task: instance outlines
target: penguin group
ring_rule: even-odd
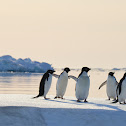
[[[81,70],[81,73],[76,77],[72,75],[68,75],[70,68],[66,67],[67,68],[64,68],[62,73],[59,75],[53,73],[56,71],[52,70],[49,70],[43,75],[41,80],[40,83],[39,90],[39,94],[35,97],[32,98],[37,98],[41,96],[44,96],[45,99],[50,99],[46,97],[46,96],[50,89],[52,81],[52,77],[53,77],[57,78],[56,89],[56,96],[53,98],[55,99],[59,98],[64,99],[64,95],[66,91],[68,83],[68,79],[72,79],[75,80],[76,85],[75,88],[75,95],[78,103],[79,102],[83,100],[84,102],[88,102],[87,99],[89,94],[90,82],[90,75],[89,77],[88,73],[91,69],[87,67],[83,67]],[[102,83],[99,87],[99,89],[105,85],[106,85],[106,91],[108,98],[108,100],[113,99],[113,102],[111,103],[115,103],[119,102],[121,104],[126,104],[126,72],[123,77],[120,81],[119,84],[117,81],[114,75],[114,72],[110,72],[109,71],[107,80]]]
[[[81,71],[81,72],[78,77],[72,76],[73,75],[68,76],[68,73],[70,70],[67,66],[60,75],[54,74],[55,71],[53,70],[48,70],[43,76],[40,82],[39,90],[39,94],[35,97],[32,98],[37,98],[41,96],[44,96],[45,99],[49,99],[46,96],[51,86],[52,78],[53,75],[54,77],[58,78],[56,86],[56,95],[54,99],[55,99],[59,98],[64,99],[63,97],[66,91],[67,86],[68,82],[68,78],[69,79],[71,78],[75,80],[76,84],[75,92],[77,100],[77,102],[81,102],[79,101],[84,100],[84,102],[87,102],[87,98],[89,93],[90,81],[90,79],[88,75],[88,71],[91,70],[91,69],[87,67],[83,67]]]
[[[107,80],[100,85],[99,90],[102,86],[106,85],[106,91],[108,98],[109,101],[111,98],[115,101],[111,103],[115,103],[119,102],[121,104],[126,104],[126,74],[125,72],[123,76],[121,80],[120,78],[119,84],[117,81],[114,75],[114,72],[109,72]]]

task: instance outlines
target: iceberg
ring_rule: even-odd
[[[18,72],[25,72],[40,73],[44,73],[49,69],[53,69],[52,65],[48,63],[44,62],[41,63],[37,61],[33,61],[29,58],[24,59],[18,58],[20,59],[16,59],[9,55],[5,55],[5,56],[0,57],[0,72],[11,72],[9,71]]]

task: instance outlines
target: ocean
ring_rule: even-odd
[[[7,72],[8,73],[1,72],[0,75],[0,94],[28,94],[37,95],[39,90],[39,84],[43,74],[41,73],[25,73]],[[102,87],[99,91],[98,88],[102,82],[104,82],[107,78],[109,70],[102,71],[98,70],[92,70],[88,73],[90,76],[90,84],[89,97],[92,98],[106,98],[107,100],[106,90],[106,86]],[[65,94],[64,97],[65,99],[65,96],[71,96],[75,97],[75,86],[76,82],[72,79],[69,79],[67,89]],[[53,76],[52,83],[49,93],[48,92],[47,96],[52,95],[55,97],[56,93],[56,83],[57,79],[54,77]],[[122,77],[125,72],[126,71],[121,70],[117,70],[116,72],[115,70],[115,76],[117,79],[118,82]],[[81,70],[71,70],[69,73],[69,75],[73,75],[77,77],[79,75],[80,71]],[[60,74],[62,71],[57,69],[56,74]]]

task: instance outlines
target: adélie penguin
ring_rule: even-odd
[[[67,67],[65,68],[64,68],[63,72],[59,75],[53,74],[54,77],[58,78],[56,86],[56,95],[55,99],[58,98],[64,99],[63,98],[64,94],[65,94],[68,82],[68,72],[71,70]]]
[[[109,72],[108,75],[108,77],[106,81],[102,83],[99,87],[99,90],[102,86],[106,85],[106,91],[108,98],[109,101],[111,98],[115,100],[114,101],[118,100],[116,99],[117,97],[116,88],[117,90],[118,83],[114,75],[114,72]],[[113,101],[113,103],[114,103],[114,102]]]
[[[126,72],[123,77],[120,81],[117,88],[117,92],[118,98],[117,103],[119,101],[120,104],[122,104],[122,101],[125,105],[126,103],[125,99],[126,101]]]
[[[84,102],[87,102],[87,98],[89,94],[90,83],[90,79],[88,75],[88,71],[91,70],[91,69],[87,67],[83,67],[80,74],[79,74],[78,78],[77,78],[73,76],[69,76],[69,78],[71,78],[75,80],[76,82],[75,94],[77,99],[77,102],[80,102],[80,100],[84,100]]]
[[[43,76],[40,82],[39,90],[39,94],[35,97],[32,98],[37,98],[41,96],[44,96],[45,99],[49,99],[47,98],[46,97],[46,96],[51,86],[52,78],[52,74],[56,71],[52,70],[48,70]]]

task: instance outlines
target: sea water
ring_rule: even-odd
[[[41,73],[17,73],[11,72],[5,73],[1,72],[0,75],[0,94],[30,94],[37,95],[39,90],[39,85],[43,74]],[[106,98],[107,100],[106,90],[106,86],[102,87],[99,91],[98,88],[102,82],[103,82],[107,79],[108,73],[111,71],[107,70],[103,71],[97,70],[92,70],[88,73],[90,77],[90,84],[89,97],[94,98]],[[75,86],[76,82],[72,79],[69,79],[68,82],[68,84],[64,98],[66,96],[71,96],[75,97]],[[56,86],[57,78],[53,77],[52,80],[52,84],[50,89],[48,95],[53,95],[55,98],[56,92]],[[115,76],[117,79],[118,82],[122,77],[125,72],[126,71],[117,70],[119,71],[115,71]],[[71,70],[69,73],[69,75],[73,75],[77,77],[79,74],[81,70]],[[55,72],[57,73],[55,74],[59,74],[63,71],[59,70]]]

